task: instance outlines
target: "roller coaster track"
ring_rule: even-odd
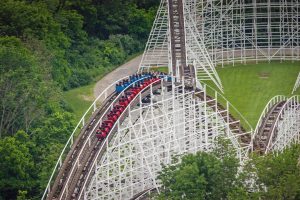
[[[47,196],[47,199],[78,199],[78,195],[81,195],[83,186],[90,181],[92,168],[94,165],[96,157],[102,157],[102,156],[106,150],[104,144],[96,139],[95,134],[96,128],[113,106],[119,99],[123,95],[112,92],[95,112],[92,115],[90,120],[83,128],[66,157],[57,175],[50,192]],[[252,142],[254,151],[264,154],[270,145],[271,141],[276,140],[277,129],[277,125],[280,121],[285,111],[290,108],[295,108],[300,110],[299,97],[295,97],[288,99],[282,96],[277,96],[270,100],[270,101],[263,112],[255,132],[254,138],[251,138],[251,134],[245,134],[246,131],[241,124],[240,120],[236,120],[234,116],[225,111],[229,109],[225,107],[214,98],[208,95],[204,92],[198,92],[202,90],[197,89],[195,97],[206,103],[214,112],[219,114],[225,122],[227,122],[232,133],[238,135],[239,141],[242,147],[245,147]],[[160,80],[141,91],[141,98],[144,98],[164,85],[170,88],[173,84]],[[116,127],[113,127],[105,142],[110,143],[116,132]],[[149,189],[136,195],[133,199],[138,199],[150,190]],[[118,123],[122,123],[128,114],[126,109]],[[134,99],[129,105],[133,107],[141,101]],[[189,86],[185,86],[187,90],[193,90],[193,88]],[[206,85],[204,89],[206,92]]]
[[[253,150],[258,153],[262,155],[271,151],[273,147],[277,145],[276,142],[279,143],[279,141],[283,139],[286,143],[280,145],[284,147],[289,145],[295,142],[299,142],[300,134],[300,96],[294,96],[289,98],[279,95],[272,98],[267,104],[261,115],[252,139],[248,135],[244,135],[240,138],[242,142],[248,142],[252,140],[253,144]],[[289,136],[283,133],[284,130],[280,130],[279,123],[283,121],[284,115],[292,115],[291,123],[288,125],[292,126],[293,135]],[[149,195],[158,192],[153,188],[144,191],[138,194],[132,199],[139,200],[149,199]],[[236,130],[235,133],[238,134],[242,132],[243,127],[238,124],[231,126],[231,130]],[[209,99],[208,104],[213,108],[214,106],[214,99],[210,99],[212,98],[208,96],[205,97]],[[216,109],[220,111],[224,110],[224,106],[218,103]],[[229,121],[235,121],[234,117],[231,115],[229,115]],[[201,95],[200,94],[199,98],[204,100],[205,96]],[[222,115],[226,121],[227,120],[226,116]],[[276,150],[282,150],[282,148],[277,148]],[[284,127],[287,125],[283,122]]]
[[[207,101],[207,105],[211,107],[215,112],[219,112],[222,117],[225,120],[223,121],[229,122],[229,125],[230,129],[234,134],[241,135],[240,137],[240,141],[242,145],[249,144],[251,143],[251,135],[247,134],[242,134],[247,132],[243,127],[241,124],[242,123],[238,120],[231,114],[229,112],[228,116],[227,113],[222,111],[226,110],[224,106],[220,103],[215,101],[217,100],[208,95],[204,96],[206,95],[200,94],[202,95],[196,95],[203,101]]]
[[[184,11],[183,0],[171,0],[173,1],[169,1],[168,7],[169,11],[170,29],[171,44],[172,64],[173,75],[176,76],[177,66],[179,66],[179,70],[180,78],[184,77],[186,82],[191,85],[195,85],[195,69],[193,65],[187,65],[186,44],[185,29],[184,20],[185,22],[184,15]]]
[[[229,103],[226,99],[226,106],[218,102],[217,95],[213,97],[208,94],[205,87],[195,89],[196,77],[196,70],[192,64],[187,65],[187,35],[185,31],[185,24],[184,5],[182,0],[168,0],[168,15],[169,25],[171,62],[173,75],[171,84],[161,79],[156,81],[140,91],[138,95],[141,99],[134,98],[126,108],[112,128],[105,140],[99,141],[95,136],[97,128],[104,120],[109,112],[117,103],[125,92],[118,94],[114,92],[114,83],[100,95],[103,99],[99,108],[97,109],[99,101],[96,100],[85,114],[75,129],[62,152],[49,181],[45,192],[42,199],[46,198],[50,200],[55,199],[59,200],[64,199],[80,199],[84,189],[91,180],[92,176],[95,171],[97,159],[102,158],[107,149],[107,144],[111,142],[118,131],[119,126],[115,125],[123,123],[130,112],[128,107],[133,107],[137,105],[150,94],[162,87],[173,87],[177,84],[183,83],[181,89],[192,91],[193,95],[206,105],[212,112],[216,119],[220,118],[227,127],[222,127],[232,133],[238,139],[237,144],[243,148],[248,148],[252,145],[253,150],[263,154],[275,147],[277,141],[281,142],[280,125],[284,115],[288,114],[294,117],[292,126],[297,128],[300,123],[300,116],[297,115],[293,116],[295,110],[299,112],[299,97],[293,97],[289,99],[282,97],[275,98],[269,102],[260,118],[260,119],[253,136],[248,132],[252,133],[252,128],[245,129],[242,122],[229,113]],[[139,199],[153,188],[147,188],[149,189],[133,195],[133,199]],[[210,75],[210,77],[222,91],[220,80],[216,81]],[[93,112],[86,125],[85,119],[93,108]],[[80,132],[74,143],[72,142],[79,128]],[[193,35],[191,41],[198,42],[197,37]],[[189,29],[191,33],[195,32],[190,23]],[[173,82],[175,77],[182,80]],[[212,130],[214,127],[207,127],[207,130]],[[81,122],[84,126],[80,129]],[[199,43],[198,47],[202,47]],[[70,147],[70,151],[66,151]],[[242,156],[247,157],[247,155]]]
[[[270,150],[272,144],[277,140],[278,134],[279,128],[278,130],[278,125],[283,119],[285,114],[291,110],[295,112],[295,116],[292,117],[297,121],[294,122],[299,124],[298,118],[300,118],[300,107],[299,96],[294,96],[290,98],[287,98],[283,96],[276,96],[271,99],[265,108],[261,116],[254,133],[253,150],[257,152],[262,155],[266,153]],[[295,126],[297,129],[297,124],[291,124],[291,126]],[[299,126],[297,131],[300,132]]]
[[[94,113],[89,122],[82,130],[75,142],[72,148],[69,152],[57,176],[57,178],[53,185],[52,192],[49,194],[48,199],[57,198],[64,185],[63,184],[67,179],[72,167],[74,164],[77,158],[79,153],[84,145],[84,142],[88,136],[90,131],[95,128],[95,122],[99,120],[101,116],[108,112],[109,111],[105,109],[110,106],[111,102],[113,102],[114,98],[118,95],[114,92],[108,97],[106,101],[103,102],[103,106],[97,111]],[[93,142],[87,150],[83,151],[83,155],[82,158],[85,159],[88,157],[86,156],[90,154],[95,150],[91,147],[95,147],[97,146],[96,142],[94,142],[98,140],[94,140]],[[86,160],[82,160],[81,163],[87,162]]]
[[[97,140],[95,136],[96,127],[98,126],[105,116],[122,95],[114,92],[108,95],[106,100],[102,102],[101,107],[93,113],[89,121],[82,129],[80,133],[66,157],[61,167],[60,168],[49,194],[47,195],[47,199],[76,199],[82,188],[82,184],[86,181],[88,172],[91,171],[91,167],[100,148],[102,143]],[[249,144],[251,141],[251,136],[248,134],[245,135],[246,130],[241,126],[240,121],[235,119],[231,114],[227,114],[224,112],[225,108],[213,98],[203,93],[199,93],[195,96],[203,101],[207,101],[208,106],[219,113],[225,121],[229,121],[230,128],[234,134],[241,134],[240,139],[244,144]],[[160,80],[152,85],[151,91],[155,91],[161,87]],[[141,93],[142,98],[146,97],[150,92],[150,87],[146,87]],[[115,131],[117,130],[113,129],[109,135],[107,142],[109,143],[114,136]],[[129,105],[132,106],[137,105],[139,101],[135,100]],[[125,113],[119,123],[122,123],[128,114]],[[105,152],[105,148],[101,148],[100,157]],[[186,88],[191,90],[194,88],[188,87]],[[170,82],[168,87],[171,87]]]
[[[88,146],[87,143],[88,136],[95,135],[96,127],[101,123],[99,123],[102,119],[110,110],[113,104],[119,100],[122,94],[117,95],[114,91],[102,104],[102,106],[92,115],[91,119],[87,125],[83,128],[80,134],[76,140],[72,148],[69,152],[57,176],[52,188],[51,192],[47,197],[47,199],[70,199],[75,198],[80,191],[82,185],[86,178],[86,173],[90,170],[91,164],[94,161],[95,155],[100,148],[101,144],[95,137],[91,140],[88,140]],[[142,98],[146,97],[150,92],[150,86],[141,91]],[[159,81],[154,82],[153,87],[151,85],[151,90],[157,90],[160,86]],[[108,142],[110,141],[116,131],[117,130],[112,129],[111,133],[108,137]],[[135,100],[136,101],[131,102],[131,106],[137,105],[139,101]],[[126,113],[120,120],[120,124],[126,117]],[[106,150],[103,148],[101,154]],[[67,182],[69,185],[65,186]]]

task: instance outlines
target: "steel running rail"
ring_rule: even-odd
[[[98,96],[87,110],[79,121],[66,143],[58,159],[50,177],[45,190],[41,199],[44,200],[51,191],[51,183],[53,180],[54,176],[57,171],[59,171],[63,164],[63,159],[64,155],[67,155],[69,151],[68,152],[69,148],[72,149],[74,142],[75,134],[77,130],[78,130],[82,131],[85,127],[85,120],[86,118],[90,118],[95,111],[100,108],[102,102],[104,102],[107,98],[107,97],[111,95],[115,89],[115,85],[121,81],[129,77],[130,76],[126,76],[116,81],[110,85]],[[98,109],[97,107],[98,102],[100,105]],[[90,135],[94,132],[93,131],[89,133],[91,134]],[[79,126],[82,125],[82,128]]]

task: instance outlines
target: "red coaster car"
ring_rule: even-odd
[[[108,120],[114,121],[113,122],[117,121],[118,117],[116,114],[112,113],[108,114],[108,118],[107,116]]]

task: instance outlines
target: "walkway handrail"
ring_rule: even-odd
[[[265,155],[269,150],[270,148],[269,146],[271,145],[272,137],[273,137],[275,128],[278,126],[278,123],[281,117],[284,113],[285,108],[290,105],[288,104],[291,102],[299,102],[299,97],[300,97],[299,95],[295,95],[291,97],[285,102],[285,103],[281,109],[275,121],[273,127],[274,125],[274,127],[269,138],[269,140],[265,151]]]
[[[114,91],[116,83],[118,83],[122,80],[129,78],[129,76],[126,76],[116,81],[110,85],[98,96],[87,110],[79,121],[66,143],[59,157],[53,170],[49,180],[47,184],[46,188],[41,199],[44,200],[47,195],[47,193],[49,193],[51,189],[51,183],[54,177],[55,172],[58,171],[59,167],[61,167],[63,163],[63,157],[67,152],[66,151],[69,145],[71,149],[72,147],[75,133],[80,126],[82,123],[82,127],[84,127],[86,117],[90,117],[91,116],[87,116],[93,108],[93,112],[92,113],[96,111],[97,109],[97,104],[100,99],[101,101],[101,97],[105,97],[102,99],[105,100],[108,96],[108,94],[110,90]],[[81,130],[81,129],[82,128],[78,129]]]
[[[101,146],[97,153],[97,154],[92,164],[91,165],[91,169],[92,169],[95,164],[96,164],[98,157],[100,154],[100,153],[108,141],[109,137],[111,133],[111,131],[110,131],[104,141],[103,141]],[[159,82],[163,80],[163,78],[158,80],[157,80],[152,83],[143,89],[139,92],[139,95],[136,95],[131,101],[131,103],[134,102],[135,98],[136,100],[140,94],[148,88],[153,86],[152,85]],[[84,190],[90,175],[92,170],[89,170],[79,195],[78,198],[79,199],[80,199]],[[119,122],[119,121],[123,116],[125,112],[126,114],[126,110],[128,110],[130,106],[130,103],[121,114],[118,119],[114,124],[112,128],[109,130],[114,130],[114,129]]]

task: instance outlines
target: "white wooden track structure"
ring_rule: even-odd
[[[211,80],[219,90],[223,90],[221,81],[215,69],[217,65],[277,60],[300,60],[299,35],[300,9],[299,0],[259,0],[227,0],[223,1],[213,0],[209,1],[191,0],[162,0],[140,64],[140,71],[149,71],[151,67],[168,67],[170,75],[154,82],[138,93],[118,119],[104,141],[98,141],[95,135],[97,128],[105,119],[107,114],[125,93],[118,94],[114,91],[116,82],[103,91],[86,112],[72,133],[57,162],[44,193],[42,199],[139,199],[151,191],[159,192],[160,186],[157,176],[163,165],[169,165],[173,156],[200,151],[210,151],[214,146],[215,137],[223,136],[230,140],[241,162],[248,158],[248,152],[255,151],[264,154],[270,151],[283,149],[291,144],[300,140],[300,96],[289,97],[276,96],[267,104],[254,131],[247,121],[221,94],[202,82],[204,80]]]

